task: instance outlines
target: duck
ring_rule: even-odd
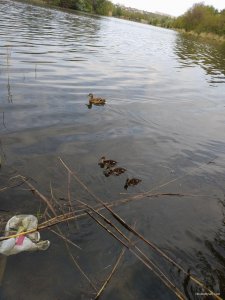
[[[106,101],[105,99],[98,97],[93,97],[95,96],[91,93],[89,93],[89,106],[90,104],[99,105],[105,105]]]
[[[129,179],[128,177],[124,186],[124,189],[128,190],[126,189],[130,186],[134,186],[138,184],[142,181],[141,179],[133,178]]]
[[[121,167],[116,167],[118,168],[110,168],[105,170],[104,173],[105,176],[108,177],[111,175],[118,176],[122,174],[127,171],[126,169]]]
[[[106,159],[106,157],[104,156],[102,156],[99,161],[98,165],[102,168],[104,168],[108,169],[115,166],[117,163],[117,161],[110,159]]]

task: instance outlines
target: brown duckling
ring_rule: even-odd
[[[143,180],[135,178],[134,178],[129,179],[128,177],[124,186],[125,190],[126,188],[126,191],[129,186],[134,186],[141,182]]]
[[[117,163],[117,161],[109,159],[105,159],[107,158],[104,156],[102,156],[99,161],[98,165],[102,168],[106,167],[104,168],[108,169],[115,166]]]
[[[126,171],[126,169],[119,167],[115,168],[110,168],[104,171],[104,175],[107,177],[109,177],[111,175],[118,176],[122,174]]]
[[[89,93],[89,106],[90,104],[99,105],[105,105],[106,101],[105,99],[98,97],[93,97],[95,96],[91,93]]]

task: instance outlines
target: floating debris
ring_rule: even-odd
[[[6,225],[5,232],[5,236],[8,237],[7,239],[0,241],[0,253],[7,256],[17,254],[24,251],[47,250],[51,244],[48,240],[42,241],[40,239],[40,234],[37,230],[38,226],[38,221],[36,217],[32,215],[17,215],[8,220]]]
[[[125,168],[118,167],[116,168],[111,168],[104,171],[104,175],[107,177],[109,177],[111,175],[118,176],[124,173],[126,170]]]
[[[128,177],[124,186],[125,190],[126,188],[126,191],[129,186],[134,186],[138,184],[142,181],[141,179],[133,178],[129,179]]]
[[[105,159],[107,158],[104,156],[102,156],[99,161],[98,165],[102,168],[104,168],[108,169],[115,166],[117,163],[117,161],[109,159]]]

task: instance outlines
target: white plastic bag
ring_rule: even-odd
[[[0,243],[0,253],[7,256],[16,254],[25,251],[47,250],[50,245],[50,243],[48,240],[40,241],[40,234],[37,230],[36,232],[24,235],[22,234],[15,238],[10,238],[1,242]],[[5,237],[15,234],[35,229],[37,229],[38,221],[36,217],[32,215],[18,215],[13,217],[7,222],[5,230]]]

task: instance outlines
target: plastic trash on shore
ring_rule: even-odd
[[[7,256],[17,254],[21,252],[27,251],[46,250],[49,248],[50,244],[49,240],[41,241],[40,238],[40,232],[36,231],[28,234],[22,234],[14,238],[7,239],[0,242],[0,253]],[[17,215],[8,220],[5,229],[5,237],[17,234],[28,231],[37,229],[38,225],[38,221],[36,217],[32,215]]]

